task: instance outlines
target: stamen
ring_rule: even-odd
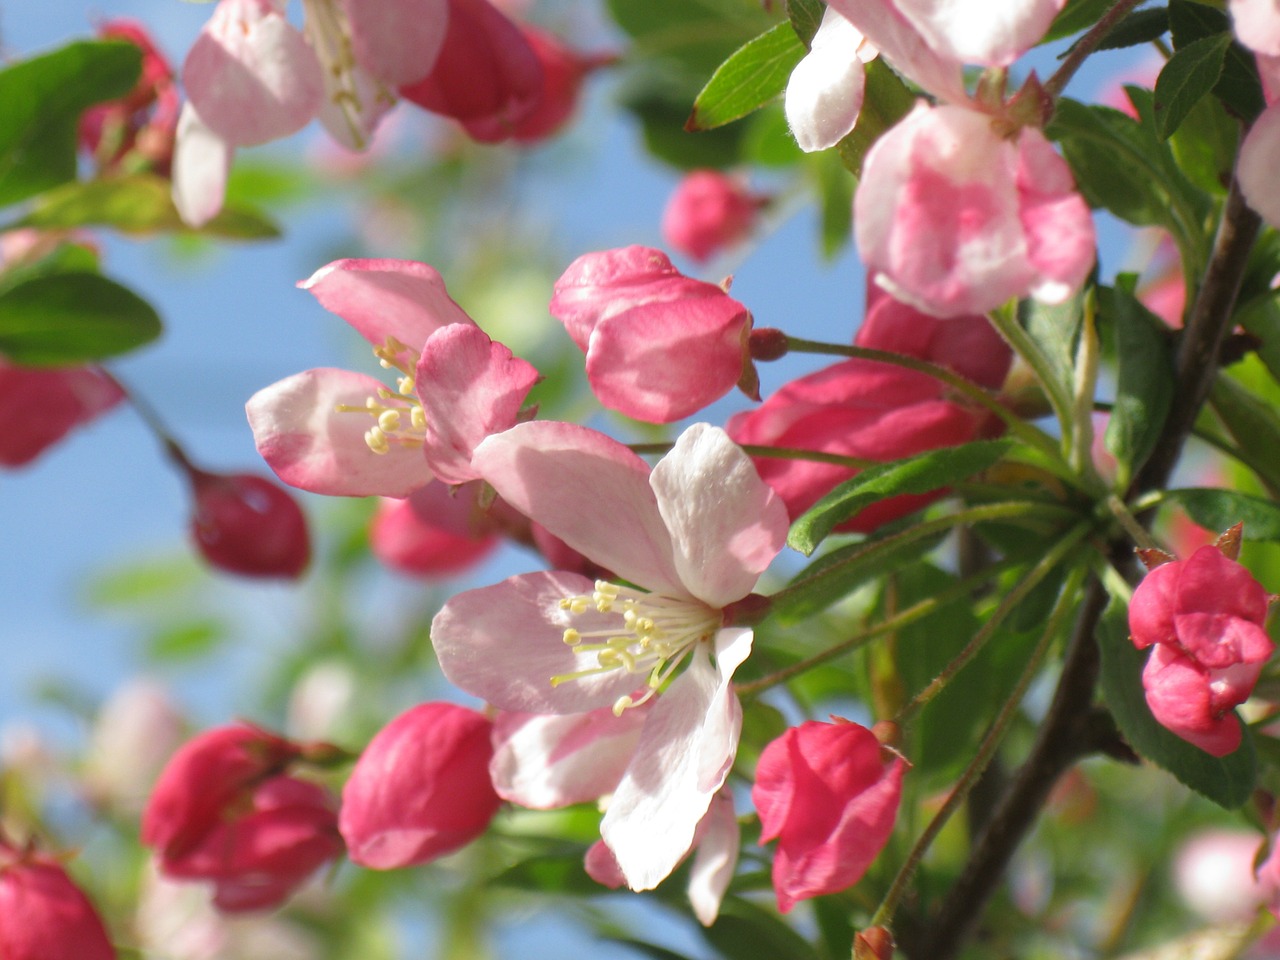
[[[416,395],[412,351],[395,337],[388,336],[382,345],[374,347],[373,352],[383,367],[400,370],[405,375],[397,378],[397,392],[385,387],[378,387],[375,396],[367,397],[363,405],[335,404],[335,411],[341,413],[361,413],[372,417],[376,424],[364,433],[365,443],[374,454],[384,455],[390,452],[393,446],[420,448],[424,445],[427,422],[425,413]]]

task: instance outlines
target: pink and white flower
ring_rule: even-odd
[[[620,583],[561,572],[531,573],[451,598],[432,623],[432,639],[444,672],[455,684],[505,710],[550,714],[579,714],[610,706],[619,717],[652,702],[602,823],[602,834],[632,889],[650,889],[662,880],[691,848],[696,828],[734,763],[742,710],[732,691],[732,675],[750,652],[752,630],[726,624],[725,608],[748,595],[784,542],[788,522],[782,502],[760,479],[747,456],[718,428],[699,423],[685,430],[670,453],[652,469],[621,443],[583,427],[562,422],[524,423],[480,443],[472,462],[505,500],[590,559],[615,572]]]

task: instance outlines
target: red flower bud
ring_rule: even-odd
[[[191,523],[192,534],[200,551],[212,565],[222,570],[248,576],[298,578],[310,560],[310,542],[305,516],[295,500],[282,487],[262,477],[249,474],[220,475],[192,469],[188,472],[194,489],[195,502]]]
[[[114,960],[116,954],[101,920],[88,898],[72,881],[56,860],[28,851],[21,851],[0,840],[0,957],[4,960]]]
[[[662,217],[661,230],[666,244],[700,263],[707,261],[722,251],[739,243],[752,232],[763,200],[750,192],[740,180],[715,170],[697,170],[686,175],[668,201]]]
[[[483,833],[501,803],[490,780],[489,765],[492,756],[491,721],[476,711],[449,703],[434,702],[417,705],[394,719],[373,738],[355,766],[343,792],[339,826],[353,862],[374,869],[391,869],[424,863],[463,847]]]

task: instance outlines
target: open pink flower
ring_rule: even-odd
[[[699,423],[684,431],[671,452],[652,469],[622,444],[586,428],[563,423],[533,421],[489,438],[478,447],[473,461],[504,500],[631,586],[560,572],[526,574],[451,598],[433,621],[431,636],[444,673],[457,685],[507,711],[576,715],[612,705],[617,715],[653,701],[602,824],[602,834],[633,889],[650,889],[669,873],[691,847],[696,828],[733,765],[742,713],[731,687],[731,676],[751,650],[751,629],[725,625],[724,607],[746,596],[785,541],[786,510],[739,449],[717,428]]]
[[[319,867],[342,852],[333,800],[321,786],[284,773],[303,754],[301,746],[246,723],[212,729],[188,742],[174,754],[159,777],[142,816],[141,841],[154,849],[160,871],[171,878],[214,882],[214,904],[225,911],[264,909],[282,902]]]
[[[839,720],[833,723],[809,721],[791,729],[765,747],[759,759],[752,797],[761,818],[761,843],[777,838],[779,842],[773,865],[773,883],[781,912],[788,913],[796,901],[843,890],[857,882],[887,842],[896,818],[905,763],[901,757],[887,755],[871,731],[855,723]]]
[[[102,921],[88,898],[70,878],[57,858],[17,847],[0,838],[0,957],[11,960],[115,960],[116,954]]]
[[[118,385],[100,372],[88,367],[49,369],[25,368],[11,365],[0,358],[0,467],[18,467],[30,462],[78,426],[88,423],[120,402],[125,396]]]
[[[470,451],[486,435],[511,427],[538,372],[503,346],[490,340],[449,296],[437,270],[414,260],[335,260],[298,285],[312,292],[323,306],[342,317],[373,345],[374,355],[384,367],[398,371],[395,391],[369,375],[334,369],[310,369],[258,391],[245,406],[259,452],[284,483],[314,492],[332,495],[406,497],[438,476],[450,484],[479,478],[469,467]]]
[[[693,414],[755,374],[745,345],[752,323],[751,313],[720,287],[683,276],[660,250],[637,246],[581,255],[556,282],[550,310],[586,355],[587,379],[603,405],[643,421],[666,423]]]
[[[701,263],[745,240],[754,228],[763,200],[750,192],[742,180],[715,170],[698,170],[685,175],[668,201],[663,213],[661,228],[664,239],[669,246]]]
[[[483,833],[501,804],[489,779],[489,763],[494,751],[490,741],[491,721],[476,711],[443,701],[416,705],[391,721],[371,740],[358,761],[344,789],[339,826],[353,862],[369,868],[384,870],[425,863],[463,847]]]
[[[1156,719],[1174,733],[1218,757],[1236,750],[1241,740],[1240,725],[1233,708],[1248,698],[1263,665],[1275,648],[1264,627],[1269,601],[1267,592],[1243,566],[1226,557],[1218,546],[1204,546],[1185,560],[1168,562],[1152,569],[1135,590],[1128,612],[1132,640],[1139,649],[1153,648],[1142,677],[1147,701]]]

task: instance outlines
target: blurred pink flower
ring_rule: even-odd
[[[17,467],[27,464],[78,426],[88,423],[120,402],[125,395],[117,384],[106,375],[91,367],[51,368],[25,368],[12,365],[0,358],[0,467]]]
[[[761,818],[761,844],[779,838],[773,864],[773,884],[781,912],[788,913],[798,900],[841,891],[857,883],[888,840],[896,818],[906,764],[902,758],[885,751],[869,729],[848,721],[838,720],[833,723],[809,721],[791,729],[765,747],[759,758],[752,797]]]
[[[194,495],[191,523],[192,536],[200,552],[211,565],[223,571],[245,576],[298,579],[309,564],[311,553],[310,538],[305,514],[292,496],[275,482],[253,474],[217,474],[191,468],[189,473]]]
[[[569,122],[578,104],[583,82],[590,73],[615,61],[616,57],[610,54],[590,55],[577,52],[551,33],[523,23],[519,28],[541,65],[543,76],[542,89],[536,107],[514,126],[513,138],[519,143],[526,144],[535,143],[555,135]]]
[[[686,174],[669,199],[663,213],[661,227],[663,238],[667,245],[701,263],[736,245],[749,236],[755,226],[760,208],[765,201],[748,190],[740,179],[714,170],[698,170]]]
[[[587,378],[596,396],[607,407],[647,422],[668,423],[695,413],[741,383],[756,380],[746,345],[753,318],[746,308],[718,286],[681,275],[663,252],[638,245],[579,256],[556,282],[550,310],[586,355]]]
[[[69,877],[57,858],[16,847],[0,837],[0,957],[11,960],[115,960],[116,954],[102,921],[91,902]]]

